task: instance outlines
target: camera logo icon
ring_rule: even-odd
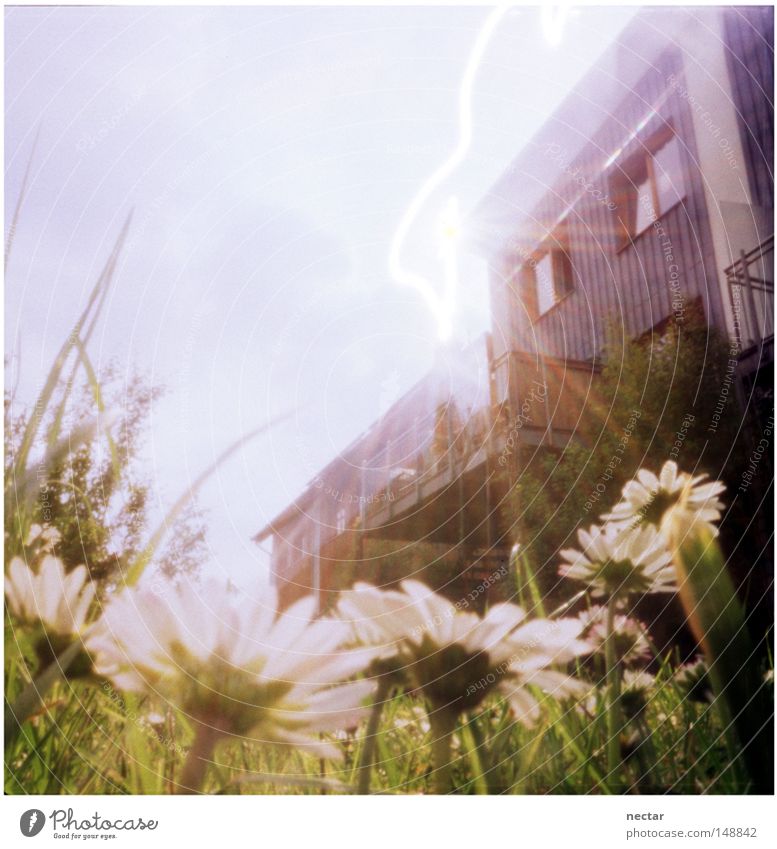
[[[39,834],[44,827],[46,818],[43,812],[38,809],[29,809],[22,814],[20,818],[20,829],[22,834],[28,837],[33,837]]]

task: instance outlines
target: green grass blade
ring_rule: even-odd
[[[8,233],[6,237],[4,249],[4,271],[7,275],[9,261],[17,229],[22,207],[26,198],[28,182],[31,168],[34,158],[40,134],[40,124],[37,129],[23,178],[16,204]]]
[[[680,596],[691,630],[704,651],[712,685],[729,732],[734,729],[743,752],[741,756],[756,792],[771,793],[773,788],[773,741],[771,737],[771,712],[764,690],[754,650],[747,628],[744,611],[727,568],[723,554],[711,527],[691,513],[678,509],[667,521],[666,530],[674,556]]]
[[[36,401],[21,440],[19,450],[14,460],[14,477],[21,476],[27,466],[27,462],[41,423],[57,389],[61,384],[62,373],[84,325],[89,318],[101,292],[110,285],[128,232],[131,219],[131,213],[126,220],[118,237],[111,254],[91,293],[86,306],[71,332],[63,344],[48,374],[43,387]]]

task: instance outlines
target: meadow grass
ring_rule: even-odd
[[[104,685],[61,681],[51,690],[39,712],[28,719],[6,755],[6,793],[55,794],[59,793],[160,794],[174,793],[193,735],[187,721],[170,708],[157,716],[158,708],[148,700],[129,698]],[[452,766],[455,792],[466,794],[605,794],[611,792],[607,763],[604,699],[595,697],[587,711],[547,699],[543,705],[543,719],[535,729],[511,722],[506,706],[494,699],[460,723],[454,734]],[[641,717],[625,725],[620,736],[624,760],[618,782],[625,792],[641,794],[747,793],[747,780],[731,760],[726,745],[722,720],[715,704],[690,700],[685,689],[673,682],[670,663],[662,663]],[[285,746],[238,739],[221,744],[209,770],[202,792],[243,794],[262,793],[312,794],[354,792],[365,725],[339,737],[343,762],[325,761]],[[385,704],[377,736],[371,793],[432,793],[431,734],[422,701],[408,694],[397,694]],[[19,657],[11,666],[11,679],[24,667]]]
[[[326,737],[342,755],[324,760],[293,747],[223,732],[196,790],[207,793],[251,794],[256,793],[316,794],[366,792],[392,794],[454,792],[465,794],[752,793],[760,754],[753,746],[743,757],[738,739],[757,740],[772,715],[772,682],[744,639],[745,620],[715,538],[684,528],[673,553],[685,578],[679,591],[693,631],[706,656],[713,689],[700,698],[678,679],[676,658],[652,656],[649,676],[638,686],[629,683],[625,665],[614,654],[616,594],[611,594],[604,657],[568,662],[566,671],[589,686],[586,697],[553,699],[527,680],[524,685],[540,709],[534,723],[517,722],[510,704],[494,692],[467,709],[454,711],[443,726],[436,722],[434,704],[417,689],[394,688],[368,721]],[[108,677],[101,677],[82,650],[77,627],[64,643],[10,614],[7,607],[5,622],[5,789],[7,794],[163,794],[176,792],[201,728],[175,702],[117,689]],[[33,570],[29,546],[38,483],[37,468],[48,466],[101,431],[116,464],[115,475],[123,474],[98,380],[86,350],[106,297],[128,229],[126,224],[84,310],[56,358],[12,452],[7,453],[5,489],[6,559],[21,558]],[[101,587],[102,600],[139,582],[172,519],[213,470],[246,440],[266,431],[265,424],[231,447],[184,493],[134,561],[126,564],[112,591]],[[534,616],[552,623],[582,601],[588,590],[577,591],[562,607],[547,613],[531,564],[519,550],[512,559],[517,601]],[[65,411],[79,370],[93,391],[96,419],[65,433]],[[435,728],[449,729],[441,758]],[[710,575],[716,575],[713,594],[709,593]],[[445,781],[434,774],[444,764]]]

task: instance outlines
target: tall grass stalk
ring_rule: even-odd
[[[511,551],[510,560],[517,590],[517,603],[526,610],[531,616],[544,617],[546,613],[542,594],[528,554],[520,544],[515,544]]]
[[[711,682],[716,695],[716,703],[723,717],[729,749],[744,765],[756,792],[773,793],[773,708],[769,703],[743,610],[719,544],[710,526],[685,510],[677,510],[670,515],[665,527],[673,553],[678,576],[679,593],[691,630],[704,652]]]
[[[607,743],[606,747],[607,753],[608,780],[615,791],[619,789],[621,765],[620,734],[622,723],[620,704],[621,676],[621,670],[616,651],[616,636],[615,621],[617,600],[614,595],[609,598],[607,609],[605,651],[607,695]]]
[[[388,675],[381,675],[378,682],[365,733],[357,771],[357,793],[364,796],[370,792],[371,775],[374,762],[381,717],[384,704],[389,697],[392,686]]]
[[[29,461],[39,438],[40,427],[51,409],[51,420],[45,439],[43,467],[54,467],[65,457],[91,438],[99,429],[108,440],[114,475],[118,478],[124,474],[116,444],[110,432],[114,419],[106,409],[100,383],[87,351],[87,345],[95,329],[112,283],[133,217],[131,212],[123,224],[107,260],[90,293],[85,306],[56,356],[23,429],[19,446],[5,480],[5,517],[11,528],[11,554],[21,553],[31,525],[32,503],[38,488],[37,470]],[[292,414],[287,412],[260,426],[232,443],[178,498],[124,576],[126,584],[134,584],[139,580],[174,521],[203,485],[237,450]],[[13,740],[28,717],[37,708],[53,685],[64,677],[81,650],[81,641],[77,639],[31,682],[12,704],[5,702],[4,721],[6,743]],[[68,404],[79,370],[83,369],[97,408],[97,420],[80,425],[63,436],[62,429]],[[13,232],[6,243],[6,264],[11,251]],[[20,195],[17,212],[23,200]]]

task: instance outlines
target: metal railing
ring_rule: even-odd
[[[739,259],[725,270],[733,316],[734,335],[740,353],[745,353],[773,339],[774,329],[774,255],[773,236],[771,236],[750,252],[741,251]]]
[[[363,519],[371,504],[380,506],[400,499],[411,491],[419,492],[422,485],[446,471],[451,477],[461,473],[468,459],[487,443],[489,428],[488,409],[481,409],[470,412],[455,410],[454,404],[446,404],[437,409],[432,415],[423,420],[416,420],[402,437],[389,442],[366,462],[361,472],[361,513]]]

